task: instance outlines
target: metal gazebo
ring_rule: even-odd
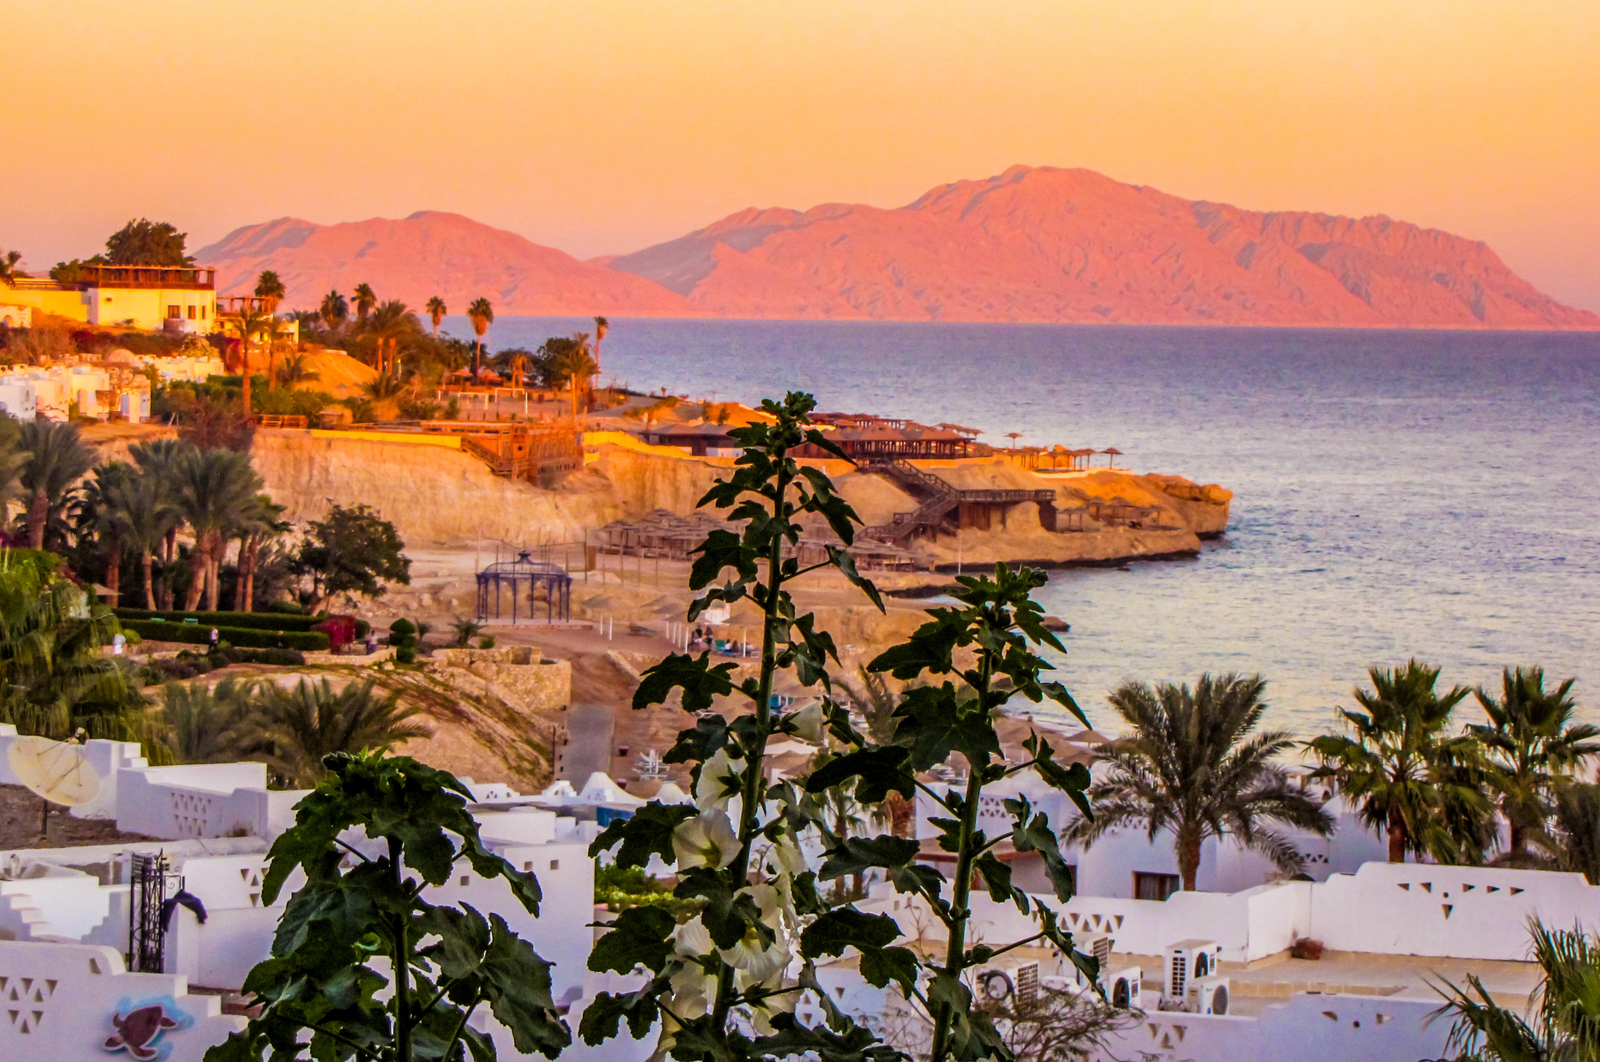
[[[537,590],[542,586],[545,592],[544,601],[547,622],[570,620],[570,603],[571,577],[561,566],[552,563],[532,560],[529,552],[524,550],[513,560],[496,562],[477,573],[477,619],[481,621],[502,620],[502,589],[509,588],[511,592],[510,621],[514,624],[521,618],[531,622],[535,620]],[[519,618],[518,603],[526,592],[527,614]]]

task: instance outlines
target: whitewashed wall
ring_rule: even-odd
[[[293,807],[307,792],[302,790],[268,790],[265,764],[252,762],[135,769],[119,771],[115,816],[119,830],[170,839],[209,838],[246,835],[272,839],[293,823]]]
[[[207,1048],[243,1026],[243,1019],[221,1015],[218,996],[189,996],[182,976],[126,973],[121,955],[113,948],[89,945],[0,942],[0,1059],[33,1062],[104,1062],[109,1058],[130,1058],[126,1053],[108,1054],[105,1041],[116,1033],[113,1015],[156,1001],[184,1028],[167,1029],[151,1047],[168,1051],[165,1062],[200,1062]]]
[[[1153,1011],[1108,1042],[1106,1050],[1092,1054],[1092,1062],[1124,1062],[1130,1058],[1150,1062],[1270,1062],[1406,1062],[1443,1056],[1449,1023],[1427,1024],[1428,1015],[1438,1007],[1438,1000],[1416,1000],[1393,997],[1304,995],[1270,1006],[1259,1017],[1213,1016]]]

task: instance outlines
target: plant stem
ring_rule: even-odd
[[[965,932],[970,916],[969,904],[976,851],[973,843],[982,785],[982,768],[969,760],[969,778],[960,820],[958,855],[950,912],[949,939],[945,964],[945,971],[959,979],[965,967]],[[948,1039],[953,1017],[950,1003],[944,1003],[932,1014],[934,1033],[930,1056],[932,1062],[943,1062],[948,1052]],[[989,712],[990,681],[992,672],[992,660],[988,652],[980,653],[980,681],[978,687],[978,710]]]
[[[409,903],[407,909],[396,916],[393,928],[394,950],[391,958],[395,976],[396,1021],[395,1059],[399,1062],[412,1062],[412,1030],[408,935]],[[397,891],[403,894],[407,891],[401,875],[401,844],[398,838],[390,837],[388,841],[389,857]]]
[[[779,592],[784,580],[782,572],[782,536],[775,526],[767,550],[767,591],[763,609],[762,651],[756,708],[762,745],[747,751],[738,835],[742,847],[727,871],[735,888],[743,887],[748,877],[748,865],[757,821],[765,738],[771,717],[770,703],[777,656],[773,630],[779,602]],[[725,965],[720,970],[713,1028],[724,1028],[733,1000],[731,969]],[[788,476],[779,472],[773,503],[774,522],[784,517],[784,500],[790,480]]]

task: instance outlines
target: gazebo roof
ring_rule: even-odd
[[[481,577],[493,575],[502,577],[519,576],[535,577],[540,576],[549,576],[569,578],[568,573],[560,566],[550,562],[533,560],[529,551],[523,549],[514,560],[493,562],[478,573]]]

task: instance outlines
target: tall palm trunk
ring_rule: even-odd
[[[1198,830],[1187,828],[1180,828],[1177,847],[1181,886],[1184,891],[1196,891],[1196,886],[1198,869],[1201,859],[1201,837]]]
[[[163,577],[160,595],[162,609],[170,610],[174,603],[174,589],[172,583],[172,570],[176,549],[177,528],[172,528],[167,531],[162,544]]]
[[[141,558],[146,605],[147,609],[156,610],[156,602],[154,590],[153,567],[153,555],[151,550],[147,549],[142,551]]]
[[[207,583],[205,600],[207,611],[214,611],[218,609],[220,590],[220,568],[226,549],[226,542],[220,530],[214,530],[209,533],[209,541],[206,553]]]
[[[48,518],[49,499],[45,490],[41,487],[35,491],[29,505],[26,522],[29,546],[34,549],[42,549],[45,529]]]
[[[1407,836],[1405,828],[1397,813],[1392,813],[1387,827],[1388,853],[1388,862],[1393,863],[1405,863],[1406,845]]]
[[[242,611],[248,612],[253,610],[253,602],[254,580],[260,543],[260,533],[254,533],[249,536],[247,557],[243,559],[245,574],[243,578],[244,593]]]
[[[120,571],[122,560],[123,546],[121,537],[117,532],[111,531],[107,559],[106,587],[114,593],[112,599],[114,604],[120,604]]]
[[[242,342],[242,408],[244,417],[248,420],[253,417],[253,411],[251,391],[251,376],[249,360],[249,347],[248,336]]]
[[[184,611],[196,611],[205,588],[206,577],[210,569],[206,548],[208,541],[208,535],[197,535],[195,546],[190,555],[191,569],[191,581],[185,600]]]

